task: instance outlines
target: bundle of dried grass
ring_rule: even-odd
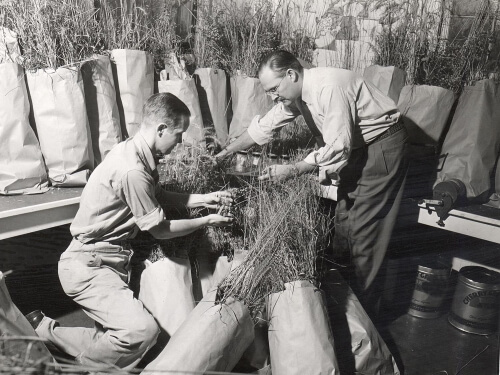
[[[99,9],[100,27],[100,32],[107,50],[118,49],[132,49],[146,51],[152,53],[155,59],[155,63],[159,70],[164,68],[165,60],[171,52],[175,51],[178,40],[175,33],[175,14],[177,7],[177,1],[171,0],[100,0],[97,5]]]
[[[495,36],[496,14],[498,10],[487,0],[478,1],[470,29],[466,32],[465,23],[454,38],[448,38],[448,24],[451,12],[452,2],[448,1],[437,2],[433,0],[405,1],[397,2],[386,0],[379,0],[374,3],[375,9],[383,11],[382,23],[384,28],[376,41],[374,48],[376,54],[375,63],[386,66],[393,65],[407,71],[407,84],[424,84],[440,86],[460,93],[464,86],[469,85],[473,82],[487,77],[489,73],[498,69],[498,56],[491,56]]]
[[[254,317],[258,316],[259,312],[263,306],[265,297],[271,293],[282,291],[285,283],[300,280],[309,280],[315,284],[318,278],[317,261],[320,254],[327,246],[330,220],[320,209],[317,194],[318,185],[306,176],[281,183],[260,183],[249,190],[247,205],[244,211],[245,233],[245,244],[248,248],[248,255],[243,263],[230,274],[219,286],[220,301],[224,301],[230,297],[238,298],[248,306]]]
[[[60,67],[70,66],[81,63],[102,50],[102,44],[99,36],[96,12],[92,0],[19,0],[0,3],[0,11],[3,15],[5,26],[17,33],[23,57],[19,62],[28,70],[47,68],[56,69]]]
[[[221,0],[214,3],[210,11],[206,11],[198,26],[194,49],[198,67],[208,67],[223,68],[232,75],[239,73],[251,77],[256,77],[258,65],[263,55],[281,46],[281,26],[276,17],[276,8],[272,1],[253,1]]]

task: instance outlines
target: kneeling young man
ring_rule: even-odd
[[[202,195],[196,194],[180,194],[167,192],[158,185],[158,179],[156,154],[169,154],[180,141],[189,124],[190,111],[181,100],[169,93],[151,95],[144,105],[142,123],[137,134],[114,147],[92,174],[82,194],[79,209],[70,229],[74,239],[59,260],[59,277],[65,293],[81,306],[85,313],[95,321],[96,328],[60,327],[56,321],[44,316],[39,310],[28,316],[38,335],[49,340],[61,350],[75,357],[78,362],[84,365],[112,365],[125,369],[134,368],[148,349],[155,344],[159,329],[153,317],[134,296],[128,285],[131,259],[133,252],[128,241],[140,231],[149,231],[156,239],[166,239],[186,235],[206,226],[224,226],[232,223],[232,218],[215,214],[193,219],[177,220],[167,220],[159,202],[168,202],[169,206],[196,207],[214,207],[220,204],[230,205],[232,201],[231,194],[224,191]]]

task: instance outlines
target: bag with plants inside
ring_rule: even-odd
[[[333,338],[330,327],[322,292],[309,281],[305,280],[286,283],[284,291],[269,295],[267,305],[269,321],[269,346],[271,358],[271,368],[274,375],[314,374],[323,375],[332,375],[339,374],[339,367],[337,360]]]
[[[47,191],[48,182],[46,170],[39,143],[29,123],[29,104],[24,75],[24,70],[16,63],[6,63],[0,63],[0,111],[0,195],[39,193]]]
[[[197,89],[194,79],[189,75],[185,68],[182,59],[180,63],[174,53],[170,58],[170,63],[166,70],[161,72],[161,79],[158,83],[158,92],[168,92],[176,96],[187,105],[191,113],[189,126],[183,137],[184,142],[195,146],[205,141],[204,136],[204,129]]]
[[[229,128],[229,140],[234,139],[241,135],[248,127],[255,116],[261,116],[267,113],[271,108],[273,103],[271,99],[265,92],[257,78],[248,77],[243,75],[236,75],[230,79],[231,93],[231,100],[233,115]]]
[[[84,91],[81,73],[78,67],[71,68],[41,69],[34,72],[27,71],[26,75],[31,99],[35,124],[41,148],[48,170],[49,179],[53,186],[84,186],[94,165],[94,160],[89,125],[85,105]]]
[[[467,198],[482,202],[486,202],[491,193],[491,178],[496,162],[500,148],[500,97],[499,85],[493,80],[480,80],[473,86],[466,86],[461,95],[452,122],[443,144],[441,152],[444,157],[442,168],[438,171],[436,183],[453,179],[458,179],[465,184]]]
[[[44,344],[44,340],[39,338],[29,322],[18,308],[13,302],[5,283],[5,274],[0,271],[0,373],[4,374],[25,373],[43,373],[42,363],[54,363],[54,359]]]
[[[144,102],[154,93],[154,74],[153,59],[152,55],[144,51],[129,49],[112,49],[111,54],[112,66],[115,79],[117,98],[117,102],[121,120],[122,132],[127,137],[133,137],[137,132],[142,120],[142,109]]]
[[[191,372],[220,371],[231,371],[253,339],[254,331],[254,325],[247,307],[240,301],[232,298],[223,303],[216,302],[216,290],[203,298],[172,337],[167,345],[155,359],[145,367],[144,371],[153,374],[169,371],[173,374]]]
[[[200,105],[205,126],[211,125],[215,128],[216,138],[216,143],[223,146],[226,144],[228,136],[227,112],[228,108],[227,91],[227,81],[225,72],[221,69],[205,68],[199,68],[195,71],[194,76],[198,92],[198,96],[200,101]]]
[[[329,270],[322,284],[322,289],[325,293],[327,310],[332,327],[332,332],[335,342],[335,346],[341,374],[348,374],[399,375],[400,372],[390,351],[354,293],[337,270]]]
[[[112,147],[121,142],[122,138],[118,108],[116,102],[116,95],[115,88],[110,60],[108,56],[98,55],[82,66],[82,73],[84,85],[86,107],[92,139],[95,166],[97,166],[105,157]]]
[[[54,0],[37,1],[31,0],[20,0],[5,3],[2,9],[6,26],[17,34],[22,56],[19,61],[25,69],[34,123],[47,168],[50,181],[54,186],[80,186],[85,184],[94,164],[90,133],[85,104],[84,90],[80,68],[80,64],[92,56],[98,41],[96,10],[92,2],[82,1],[78,2],[72,1],[62,2]]]
[[[371,83],[387,96],[393,100],[395,104],[397,104],[402,90],[405,85],[406,76],[406,72],[403,70],[393,66],[387,66],[373,65],[365,68],[363,75],[364,79]]]
[[[401,113],[405,127],[408,132],[409,138],[408,142],[413,144],[437,146],[442,136],[455,100],[455,94],[450,90],[435,86],[421,85],[410,85],[403,87],[397,105]]]

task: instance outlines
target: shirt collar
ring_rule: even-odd
[[[303,69],[303,77],[302,96],[302,100],[307,103],[309,104],[311,103],[313,98],[312,94],[313,90],[313,81],[311,78],[311,73],[309,69]]]
[[[147,167],[149,167],[151,173],[156,169],[156,165],[153,153],[143,136],[139,132],[134,135],[133,140],[139,152],[139,155]]]

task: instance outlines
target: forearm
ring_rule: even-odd
[[[317,168],[317,166],[315,165],[310,164],[304,161],[300,161],[294,164],[297,171],[297,173],[301,175],[303,174],[310,173],[314,172]]]
[[[166,221],[162,221],[159,225],[150,229],[149,232],[157,239],[168,239],[182,236],[187,235],[208,225],[208,217],[199,217],[201,218],[187,219]]]
[[[204,194],[190,194],[176,193],[167,191],[163,191],[162,194],[161,205],[170,208],[191,208],[204,207],[205,203],[203,198]]]
[[[227,154],[230,154],[238,151],[245,150],[249,148],[255,144],[255,142],[251,136],[249,135],[248,131],[246,131],[241,135],[234,141],[227,146],[225,148]]]

